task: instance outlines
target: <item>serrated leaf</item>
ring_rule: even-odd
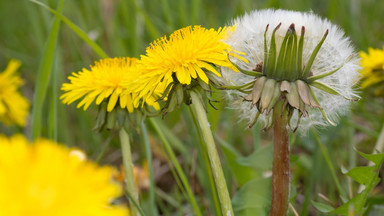
[[[373,167],[355,167],[346,173],[346,175],[350,176],[351,178],[361,184],[366,185],[370,182],[373,177],[374,179],[376,174],[375,169],[377,168]]]
[[[334,210],[334,209],[331,205],[327,204],[319,203],[320,202],[311,201],[314,207],[319,211],[324,213],[328,213]]]
[[[339,214],[347,216],[350,215],[350,211],[353,211],[353,215],[360,215],[363,211],[363,207],[365,203],[365,198],[364,193],[360,193],[346,203],[342,205],[336,209],[330,212],[330,213]]]
[[[377,165],[380,164],[382,164],[384,160],[384,153],[378,154],[367,154],[360,152],[356,150],[356,152],[362,156],[363,157],[370,161],[371,161]]]

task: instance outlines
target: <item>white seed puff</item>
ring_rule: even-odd
[[[236,19],[232,23],[235,27],[235,31],[224,41],[228,44],[235,50],[245,53],[244,57],[250,62],[246,63],[236,58],[230,59],[242,69],[252,71],[256,66],[264,61],[264,34],[267,26],[269,23],[269,29],[266,36],[268,47],[269,45],[273,29],[281,23],[281,27],[275,32],[277,52],[278,52],[288,29],[291,24],[295,24],[295,28],[298,36],[300,36],[302,27],[304,25],[305,31],[303,54],[303,67],[305,65],[316,46],[322,38],[327,30],[329,31],[328,35],[323,44],[311,68],[311,74],[317,75],[332,71],[344,64],[336,73],[318,80],[328,85],[345,97],[350,98],[358,98],[352,86],[358,82],[359,58],[355,52],[350,40],[339,27],[331,23],[327,19],[323,19],[311,12],[308,13],[284,10],[278,10],[268,9],[266,10],[257,10]],[[314,92],[326,114],[331,121],[337,121],[339,115],[346,113],[349,109],[350,101],[338,95],[333,95],[317,89],[313,88]],[[258,111],[255,107],[251,109],[251,103],[244,101],[245,94],[235,90],[228,90],[227,94],[231,107],[238,110],[240,114],[240,119],[250,122],[254,119]],[[309,116],[301,119],[299,129],[304,131],[312,125],[322,126],[328,124],[318,109],[308,109]],[[239,73],[223,67],[221,71],[224,78],[228,85],[242,85],[255,79],[254,77]],[[270,119],[271,115],[261,114],[258,121],[267,124]],[[297,111],[291,120],[291,125],[295,125],[297,120]],[[353,56],[351,60],[345,62],[351,55]]]

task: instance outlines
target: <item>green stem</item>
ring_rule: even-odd
[[[201,131],[205,142],[207,146],[208,153],[214,178],[220,201],[222,213],[226,216],[232,216],[234,215],[232,207],[231,201],[222,168],[220,160],[215,144],[213,137],[207,117],[206,112],[197,92],[191,91],[190,93],[192,101],[192,108],[196,114],[198,125],[196,125]]]
[[[135,202],[139,205],[139,196],[134,177],[133,165],[132,161],[130,144],[129,137],[128,133],[126,132],[124,128],[121,128],[119,134],[121,145],[122,154],[124,167],[125,169],[125,174],[127,191]],[[131,211],[131,215],[134,216],[139,216],[138,211],[133,202],[130,202]]]
[[[283,109],[284,100],[279,100],[275,106],[273,113],[273,124],[274,136],[273,157],[272,180],[272,200],[271,205],[270,216],[283,216],[287,215],[289,200],[289,189],[290,181],[289,183],[290,172],[289,149],[289,136],[287,128],[288,118],[287,111]]]
[[[152,153],[150,143],[149,145],[148,134],[147,129],[144,121],[142,121],[141,124],[141,140],[144,144],[146,152],[147,161],[149,173],[150,186],[149,191],[149,197],[150,209],[151,215],[155,216],[158,215],[158,214],[155,202],[155,189],[154,176],[152,158]]]
[[[206,172],[206,176],[208,179],[209,185],[211,190],[213,202],[215,207],[216,214],[222,214],[221,211],[219,200],[218,198],[214,180],[212,175],[212,171],[210,165],[209,157],[208,155],[206,146],[204,144],[204,139],[202,134],[200,130],[198,129],[197,128],[197,133],[199,137],[201,153],[203,156],[204,164],[206,168],[206,169],[203,170]],[[193,110],[190,105],[189,107],[189,111],[190,110],[193,121],[195,125],[198,125],[196,115],[193,111]]]
[[[312,131],[312,132],[319,146],[330,171],[336,186],[341,196],[346,197],[344,192],[337,177],[334,167],[331,160],[328,152],[324,145],[322,143],[317,133],[313,128]]]
[[[157,123],[151,117],[147,120],[150,122],[162,141],[163,144],[165,149],[171,160],[180,178],[187,193],[190,204],[191,204],[196,216],[202,216],[202,214],[199,208],[193,193],[190,187],[190,185],[177,159],[175,154],[172,149],[163,132]]]

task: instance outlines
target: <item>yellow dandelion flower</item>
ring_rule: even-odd
[[[15,73],[21,65],[21,62],[17,60],[11,60],[8,65],[6,69],[0,74],[0,121],[7,125],[16,124],[20,126],[24,126],[28,114],[29,104],[25,97],[24,97],[19,93],[18,89],[24,82],[19,76],[15,75]]]
[[[360,57],[362,58],[361,63],[362,68],[361,73],[363,77],[363,81],[361,85],[363,89],[364,88],[377,84],[384,81],[384,48],[383,46],[383,50],[370,48],[368,49],[368,53],[362,52],[360,52]]]
[[[108,103],[107,107],[107,111],[110,112],[114,109],[118,102],[121,108],[127,108],[129,112],[133,112],[134,107],[132,99],[133,95],[131,92],[127,92],[126,89],[129,83],[136,79],[138,75],[137,66],[136,68],[137,59],[135,58],[123,57],[125,58],[111,58],[103,59],[95,63],[90,70],[84,68],[81,72],[71,74],[73,75],[69,77],[70,83],[66,83],[62,85],[62,90],[65,92],[60,98],[64,104],[70,104],[79,99],[84,98],[78,103],[77,108],[83,107],[84,111],[91,105],[94,100],[96,100],[96,105],[100,105],[105,99]],[[160,108],[155,98],[151,98],[146,101],[148,105],[152,106],[156,109]]]
[[[139,81],[137,81],[138,85],[133,87],[140,93],[137,99],[150,97],[158,87],[164,89],[164,86],[172,85],[174,81],[183,84],[190,85],[192,80],[198,78],[208,84],[209,80],[207,74],[203,69],[210,71],[219,77],[222,75],[212,65],[228,67],[234,70],[237,70],[228,59],[228,54],[234,55],[230,46],[221,41],[228,37],[228,33],[232,31],[234,27],[225,28],[221,28],[217,31],[213,29],[208,29],[198,26],[190,26],[178,30],[171,34],[168,38],[165,36],[151,43],[146,51],[146,55],[141,56],[141,59],[138,64],[142,73]]]
[[[9,138],[0,135],[0,215],[15,216],[35,215],[44,216],[123,216],[128,215],[128,209],[121,205],[111,205],[111,202],[117,197],[122,196],[122,190],[121,186],[112,180],[114,169],[110,167],[99,167],[94,163],[85,161],[85,155],[81,151],[68,149],[49,140],[39,140],[31,144],[21,135],[17,135]]]

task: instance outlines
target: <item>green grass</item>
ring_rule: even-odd
[[[285,1],[271,0],[254,1],[250,0],[192,0],[143,0],[92,0],[63,1],[62,16],[56,16],[46,9],[28,0],[19,1],[0,1],[0,65],[3,69],[10,58],[15,58],[22,61],[21,75],[26,81],[23,91],[33,106],[28,125],[23,132],[30,137],[42,136],[55,139],[69,146],[76,146],[85,150],[95,161],[103,150],[104,143],[108,138],[108,131],[98,134],[91,132],[98,109],[94,105],[86,112],[76,109],[75,105],[65,106],[57,99],[61,94],[60,87],[68,75],[90,65],[101,57],[127,56],[138,57],[145,52],[145,48],[158,37],[169,34],[179,28],[194,24],[216,28],[230,23],[233,18],[255,9],[271,8],[269,7],[313,12],[329,19],[341,27],[352,40],[358,50],[365,50],[369,47],[382,47],[384,43],[384,1],[364,0],[289,0]],[[323,202],[318,193],[324,194],[337,205],[342,204],[339,197],[342,190],[348,198],[350,189],[356,195],[359,185],[349,180],[341,171],[342,166],[349,168],[367,165],[366,161],[356,156],[353,146],[364,152],[371,153],[384,121],[384,102],[382,98],[372,97],[369,92],[362,92],[362,100],[354,104],[350,113],[342,118],[338,126],[319,129],[320,139],[309,132],[308,136],[296,138],[292,145],[292,184],[297,192],[293,205],[300,215],[322,215],[312,206],[311,201]],[[251,163],[262,163],[256,153],[252,155],[253,151],[270,145],[272,138],[270,132],[246,129],[245,123],[238,123],[236,112],[224,108],[226,104],[219,104],[219,112],[209,108],[209,120],[216,136],[225,141],[222,145],[222,162],[230,192],[237,204],[242,195],[236,195],[243,185],[255,190],[258,189],[247,184],[265,173],[268,164],[256,165]],[[197,202],[203,214],[218,212],[217,201],[212,194],[211,179],[206,174],[206,160],[196,161],[196,155],[201,158],[205,150],[199,147],[197,131],[191,129],[192,121],[189,112],[185,107],[179,111],[168,114],[160,124],[164,131],[165,138],[169,141],[196,196]],[[192,210],[170,170],[155,178],[156,190],[155,201],[159,211],[168,213],[177,212],[181,215]],[[167,155],[162,149],[161,141],[151,126],[148,132],[152,150],[154,163],[168,168]],[[113,138],[101,159],[101,164],[121,165],[118,140]],[[145,160],[146,148],[140,142],[139,133],[134,133],[132,144],[136,164],[141,164]],[[368,205],[383,202],[384,192],[381,182],[368,201]],[[143,191],[142,202],[144,212],[151,208],[149,191]],[[41,0],[41,2],[56,10],[59,0]],[[9,129],[0,126],[0,131],[9,134],[17,131],[17,127]],[[252,174],[242,175],[236,172],[234,167],[244,170],[251,170]],[[330,167],[334,169],[330,175]]]

